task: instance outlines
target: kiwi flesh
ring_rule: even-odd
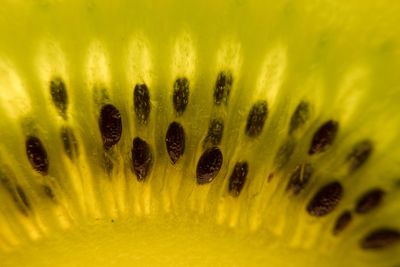
[[[392,1],[370,2],[351,0],[339,4],[331,1],[152,1],[42,1],[5,1],[0,8],[0,139],[0,261],[3,266],[174,265],[265,266],[396,266],[400,264],[400,221],[398,199],[400,188],[400,119],[398,104],[400,97],[400,14],[400,5]]]

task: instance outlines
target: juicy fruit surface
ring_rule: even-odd
[[[111,263],[186,264],[263,265],[296,265],[393,266],[400,263],[400,221],[398,199],[399,191],[400,119],[398,104],[400,97],[400,6],[390,1],[371,3],[350,0],[340,4],[330,1],[202,1],[198,3],[179,1],[42,1],[8,1],[0,7],[0,162],[0,258],[5,265],[38,264],[55,264],[66,246],[83,266],[100,254]],[[95,249],[81,249],[95,243]],[[158,257],[166,261],[152,261]]]

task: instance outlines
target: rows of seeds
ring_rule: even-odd
[[[201,139],[201,151],[196,160],[195,171],[195,181],[199,187],[215,182],[224,164],[224,154],[220,147],[222,140],[227,133],[225,128],[231,92],[236,78],[230,68],[219,71],[212,91],[213,109],[218,110],[210,117],[206,135]],[[170,122],[167,128],[158,130],[164,140],[164,147],[169,157],[171,165],[177,165],[185,154],[186,143],[190,136],[185,133],[185,128],[180,119],[190,104],[191,94],[191,81],[187,76],[176,77],[171,89],[172,95],[170,100],[174,109],[175,120]],[[312,163],[312,158],[327,151],[333,146],[340,129],[340,121],[329,118],[318,126],[309,142],[308,152],[304,156],[305,160],[299,164],[293,172],[289,174],[285,190],[291,195],[299,195],[307,186],[313,177],[315,167]],[[102,140],[102,148],[104,152],[104,170],[112,175],[115,161],[114,149],[121,139],[123,132],[123,119],[119,110],[113,103],[102,103],[97,113],[98,127]],[[60,130],[60,136],[66,156],[73,162],[80,153],[78,140],[72,127],[68,126],[68,110],[69,104],[68,89],[62,76],[52,77],[48,85],[48,91],[61,119],[66,122]],[[298,138],[296,134],[310,119],[311,103],[303,99],[298,104],[290,118],[285,137],[273,159],[275,171],[271,173],[264,179],[270,183],[276,172],[283,170],[295,151]],[[130,170],[139,182],[145,184],[150,174],[156,166],[154,164],[157,154],[149,141],[137,135],[132,141],[130,147]],[[316,191],[306,206],[305,212],[314,217],[324,217],[337,208],[343,196],[344,188],[340,181],[335,180],[325,184]],[[350,224],[355,214],[365,214],[378,207],[386,193],[382,188],[373,188],[359,197],[353,210],[345,209],[336,219],[331,233],[338,236]],[[235,129],[245,135],[247,142],[259,139],[262,134],[269,116],[269,102],[265,99],[257,99],[249,108],[243,128]],[[45,177],[49,174],[50,161],[44,144],[40,138],[32,134],[25,137],[26,156],[33,170]],[[151,119],[152,105],[152,96],[146,83],[139,83],[134,86],[132,94],[135,123],[145,128]],[[239,199],[248,179],[248,174],[253,165],[247,160],[237,160],[231,166],[226,184],[223,188],[232,199]],[[400,232],[392,228],[377,228],[360,240],[360,246],[364,249],[376,249],[390,246],[400,240]],[[347,175],[354,173],[366,163],[375,149],[372,140],[364,139],[356,142],[346,158]],[[11,184],[7,178],[3,178],[2,183],[19,209],[25,216],[29,216],[30,203],[29,198],[21,186]],[[51,200],[56,198],[51,186],[47,185],[42,189]]]

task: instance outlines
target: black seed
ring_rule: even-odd
[[[222,103],[228,104],[229,96],[231,89],[233,81],[232,77],[232,73],[229,71],[219,72],[216,82],[214,93],[214,102],[216,105],[220,105]]]
[[[238,197],[240,193],[244,186],[248,172],[248,163],[246,162],[239,162],[235,164],[233,171],[230,177],[229,184],[229,193],[234,197]]]
[[[203,148],[205,148],[219,145],[222,139],[224,127],[224,123],[222,119],[218,118],[216,119],[212,119],[209,126],[207,135],[203,143]]]
[[[380,204],[385,193],[384,191],[378,188],[369,191],[364,194],[358,201],[356,205],[355,211],[360,214],[364,214],[372,210],[378,206]]]
[[[132,163],[133,171],[136,175],[138,181],[144,181],[148,174],[149,174],[152,163],[152,155],[150,147],[145,141],[138,137],[137,137],[133,140],[132,157]]]
[[[344,211],[337,219],[335,225],[333,229],[333,233],[334,235],[338,235],[341,232],[348,226],[352,219],[352,216],[350,211]]]
[[[349,168],[349,173],[353,172],[362,166],[367,160],[370,156],[373,150],[373,145],[371,141],[369,140],[363,140],[355,145],[352,152],[348,155],[347,160],[350,163]]]
[[[215,147],[214,147],[207,149],[201,156],[198,162],[196,170],[197,182],[199,185],[206,184],[212,182],[219,172],[222,165],[223,160],[223,156],[219,148]]]
[[[57,77],[50,81],[50,93],[54,104],[61,115],[65,118],[67,117],[65,115],[68,103],[68,97],[65,84],[64,82],[61,78]]]
[[[110,104],[108,104],[103,106],[100,113],[99,124],[100,129],[103,141],[103,145],[105,150],[110,149],[113,145],[117,144],[121,137],[122,131],[121,115],[120,114],[116,107]]]
[[[360,242],[361,248],[366,249],[382,249],[395,245],[396,243],[400,241],[400,234],[397,230],[385,228],[381,228],[383,229],[377,229],[370,233]]]
[[[181,77],[183,78],[177,78],[173,86],[174,90],[173,95],[173,102],[174,108],[177,114],[177,116],[179,116],[183,114],[187,106],[189,99],[189,82],[187,78],[185,77]]]
[[[67,126],[63,126],[61,129],[61,138],[63,142],[64,150],[68,157],[71,159],[76,155],[78,155],[79,151],[78,150],[78,144],[75,136],[72,129],[71,128]]]
[[[333,211],[340,201],[343,193],[343,189],[342,185],[338,182],[333,182],[321,188],[315,195],[309,203],[307,207],[307,210],[310,215],[318,217],[326,215]]]
[[[301,101],[297,107],[291,118],[290,122],[289,131],[290,136],[291,134],[302,126],[303,126],[306,121],[308,120],[309,116],[309,111],[310,113],[309,107],[309,103],[305,102],[306,101]]]
[[[268,113],[267,102],[262,100],[257,102],[252,106],[252,107],[248,115],[246,127],[246,134],[250,137],[256,137],[261,134],[265,122],[267,118]]]
[[[279,169],[286,165],[293,153],[295,148],[296,143],[294,139],[292,138],[290,138],[284,142],[279,148],[277,153],[274,159],[274,163],[277,167]]]
[[[291,176],[287,186],[285,190],[290,191],[295,195],[299,194],[307,184],[309,181],[312,175],[313,170],[310,164],[306,163],[308,164],[302,164],[297,166],[295,170]]]
[[[332,144],[337,134],[338,128],[339,130],[339,126],[338,122],[332,120],[328,120],[330,121],[325,122],[315,133],[312,140],[311,146],[309,151],[309,155],[326,151]]]
[[[169,126],[166,135],[166,139],[165,139],[167,151],[172,162],[174,165],[183,154],[185,149],[185,134],[182,125],[176,122],[172,122]]]
[[[47,197],[48,197],[53,200],[55,199],[55,196],[51,188],[52,187],[50,187],[46,185],[44,185],[43,188],[43,190]]]
[[[148,88],[145,84],[137,84],[134,89],[134,108],[137,120],[142,124],[146,124],[148,120],[151,108],[150,101],[150,96]]]
[[[30,204],[26,195],[21,187],[17,185],[16,187],[16,191],[17,191],[19,197],[26,208],[30,209]]]
[[[26,140],[26,154],[31,165],[34,170],[43,175],[47,175],[48,173],[49,163],[46,150],[45,149],[40,139],[34,136],[28,136]]]

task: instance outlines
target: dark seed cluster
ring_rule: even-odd
[[[203,148],[205,148],[213,146],[218,146],[221,142],[223,135],[224,127],[224,123],[222,119],[221,118],[211,119],[209,126],[207,135],[204,140],[203,144]]]
[[[274,162],[275,166],[279,169],[280,169],[285,166],[290,159],[294,151],[296,146],[296,141],[293,139],[295,138],[289,138],[283,142],[279,148],[277,154],[275,155]]]
[[[50,93],[54,104],[60,114],[64,118],[66,118],[66,113],[68,102],[68,97],[65,83],[64,82],[60,77],[54,77],[50,82]]]
[[[294,133],[297,129],[301,128],[306,122],[309,118],[310,112],[309,102],[301,101],[297,107],[291,118],[289,128],[289,133],[290,135]]]
[[[148,120],[150,113],[151,108],[150,101],[150,95],[149,90],[146,84],[137,84],[134,89],[134,109],[136,116],[137,120],[142,124],[146,124]]]
[[[234,197],[238,197],[244,186],[248,172],[248,163],[246,162],[239,162],[235,164],[235,165],[229,180],[229,193]]]
[[[383,249],[391,246],[399,242],[400,240],[400,233],[396,230],[388,228],[381,228],[383,229],[378,229],[373,231],[366,236],[360,243],[361,248],[366,249]]]
[[[222,103],[227,104],[228,102],[231,89],[233,81],[232,74],[230,71],[223,71],[218,74],[218,75],[215,86],[214,95],[214,101],[215,105],[219,106]]]
[[[342,185],[338,182],[333,182],[328,184],[323,187],[316,193],[307,206],[307,210],[310,215],[318,217],[324,216],[328,214],[334,210],[339,203],[342,197],[343,193],[343,189]]]
[[[121,117],[120,113],[116,107],[110,104],[108,104],[103,106],[100,112],[99,124],[100,130],[102,136],[104,149],[107,150],[116,144],[117,144],[121,137],[122,131],[122,126]]]
[[[253,138],[259,136],[261,133],[263,129],[268,113],[267,102],[262,100],[255,103],[250,110],[249,114],[248,114],[246,127],[245,131],[248,136]]]
[[[61,128],[61,139],[63,143],[64,149],[64,151],[66,154],[70,159],[74,159],[72,158],[79,153],[78,148],[78,143],[72,129],[69,127],[65,126]]]
[[[335,139],[336,136],[339,128],[339,126],[338,122],[332,120],[328,120],[330,121],[325,122],[315,133],[312,140],[310,149],[309,150],[309,155],[313,155],[314,154],[323,152],[327,150],[332,144]]]
[[[185,77],[180,77],[182,78],[177,78],[173,86],[173,103],[177,116],[181,116],[184,112],[185,111],[189,101],[189,80]]]
[[[223,160],[223,156],[221,150],[217,147],[212,147],[203,152],[197,164],[196,173],[197,178],[197,182],[199,185],[206,184],[212,182],[219,172],[221,168]]]
[[[17,185],[16,188],[17,193],[22,202],[26,208],[30,209],[31,207],[30,203],[26,195],[21,186]]]
[[[152,154],[151,149],[148,143],[139,137],[135,137],[133,141],[133,145],[131,153],[132,153],[132,168],[134,173],[137,177],[137,181],[143,182],[148,175],[150,171],[152,164],[153,158]]]
[[[26,139],[25,148],[26,146],[26,154],[29,161],[33,169],[42,175],[46,175],[48,174],[49,164],[47,153],[40,139],[34,136],[28,136]]]
[[[196,180],[198,185],[210,184],[218,175],[223,165],[223,154],[219,147],[224,134],[224,119],[218,117],[210,120],[207,134],[203,141],[203,152],[197,162],[196,171]],[[122,133],[122,121],[120,111],[113,104],[106,104],[101,107],[98,122],[104,148],[102,162],[104,169],[110,176],[113,171],[115,160],[112,161],[110,149],[120,141]],[[274,160],[275,166],[280,169],[287,164],[295,150],[298,140],[296,134],[310,119],[311,105],[306,101],[301,101],[291,116],[286,139],[280,146]],[[340,182],[334,181],[321,187],[313,196],[306,207],[308,214],[315,217],[321,217],[329,214],[337,207],[343,196],[343,187]],[[353,220],[353,215],[366,214],[380,205],[386,193],[381,189],[375,188],[362,194],[357,201],[353,213],[349,210],[343,210],[335,220],[333,225],[332,234],[336,236],[345,230]],[[131,155],[131,169],[139,182],[144,182],[149,175],[154,161],[152,150],[150,144],[140,137],[135,137],[132,144]],[[166,130],[165,139],[166,150],[172,164],[176,164],[180,158],[184,155],[187,138],[182,124],[177,121],[172,121]],[[307,154],[312,155],[324,152],[333,145],[339,130],[339,121],[329,120],[321,124],[314,133]],[[49,166],[49,160],[44,145],[38,137],[32,135],[28,135],[25,142],[26,154],[31,166],[35,171],[44,176],[48,174]],[[252,139],[261,135],[269,113],[267,100],[258,100],[251,107],[247,116],[245,128],[245,134]],[[390,228],[378,228],[367,234],[360,242],[360,248],[365,249],[381,249],[389,247],[400,241],[400,234],[397,230]],[[137,122],[141,125],[148,125],[151,110],[150,93],[146,84],[136,84],[133,94],[134,111]],[[374,149],[374,143],[368,139],[364,139],[355,144],[345,160],[349,175],[362,167],[370,157]],[[313,166],[305,161],[296,167],[289,179],[285,190],[297,196],[307,185],[311,179],[314,171]],[[233,83],[233,77],[230,70],[223,70],[218,73],[213,92],[213,102],[214,106],[228,105]],[[178,77],[173,84],[172,102],[176,117],[182,116],[187,108],[190,94],[190,84],[187,77]],[[228,194],[235,198],[239,197],[246,183],[250,164],[246,161],[237,161],[233,167],[230,174],[227,188]],[[55,77],[50,82],[49,86],[51,98],[60,116],[67,120],[68,96],[65,82],[59,77]],[[20,185],[12,183],[7,176],[0,173],[1,183],[17,206],[21,213],[27,215],[32,206],[28,196]],[[71,127],[62,125],[60,132],[65,154],[72,160],[79,154],[77,139]],[[48,198],[55,200],[55,196],[50,186],[41,185],[42,191]],[[268,181],[269,183],[275,173],[271,171]]]
[[[358,201],[356,205],[355,211],[360,214],[364,214],[369,212],[379,206],[379,205],[382,201],[383,197],[386,193],[381,189],[378,188],[370,190],[363,195],[361,197]]]
[[[352,152],[348,155],[347,160],[349,163],[349,173],[351,173],[355,171],[361,167],[367,161],[371,154],[373,150],[373,145],[371,141],[369,140],[363,140],[355,145]]]
[[[347,210],[343,212],[337,219],[333,229],[333,234],[336,235],[337,235],[343,231],[350,223],[352,219],[352,216],[350,211]]]
[[[307,184],[310,179],[312,175],[313,170],[310,164],[306,163],[308,164],[302,164],[296,167],[296,169],[292,175],[291,176],[286,189],[287,191],[291,191],[295,195],[299,194]]]
[[[168,154],[171,160],[172,164],[175,164],[178,160],[183,154],[185,149],[185,134],[182,125],[177,122],[172,122],[169,126],[166,135],[165,141]]]

